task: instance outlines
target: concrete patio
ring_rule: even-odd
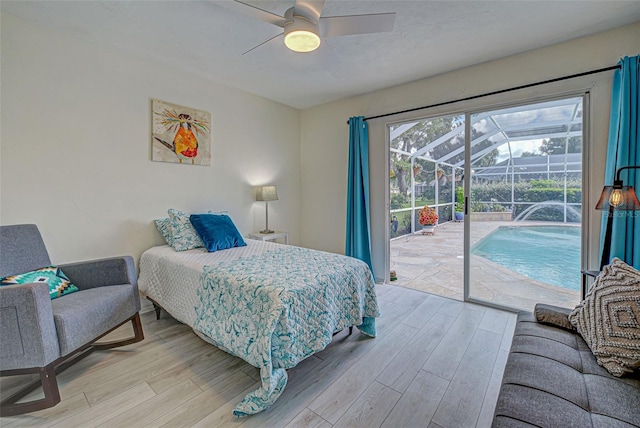
[[[395,239],[390,242],[390,269],[396,271],[398,279],[390,284],[422,291],[463,301],[463,291],[464,253],[463,246],[464,226],[462,222],[448,222],[438,226],[434,235],[424,235],[420,232]],[[532,279],[478,256],[471,255],[471,297],[521,310],[531,310],[539,302],[572,308],[580,302],[580,292],[551,285]],[[514,226],[514,222],[475,221],[471,226],[471,246],[501,225]],[[537,222],[518,222],[522,225],[541,224]]]

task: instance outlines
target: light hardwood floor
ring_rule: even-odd
[[[258,369],[205,343],[188,328],[164,313],[159,321],[151,311],[142,315],[145,341],[117,350],[96,352],[61,374],[59,379],[62,402],[53,408],[30,414],[0,419],[1,428],[46,426],[63,427],[316,427],[406,427],[453,428],[490,426],[502,376],[515,325],[515,314],[391,285],[377,285],[382,316],[378,320],[378,337],[372,340],[356,332],[349,337],[347,330],[338,334],[325,350],[307,359],[289,371],[289,381],[283,394],[269,410],[247,418],[234,418],[230,412],[246,393],[256,388],[259,378]],[[14,386],[18,379],[2,378],[2,391],[7,394]]]

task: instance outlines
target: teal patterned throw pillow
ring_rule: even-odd
[[[182,251],[204,247],[204,244],[193,227],[190,221],[190,215],[179,210],[173,209],[168,210],[172,233],[172,242],[168,244],[176,251]]]
[[[61,296],[75,292],[80,290],[75,286],[57,266],[50,266],[29,272],[6,277],[1,280],[1,285],[12,285],[36,283],[48,283],[50,298],[54,299]]]
[[[169,218],[164,218],[162,219],[156,219],[155,222],[157,228],[159,232],[165,240],[167,244],[171,246],[173,242],[172,230],[171,226],[171,222]]]

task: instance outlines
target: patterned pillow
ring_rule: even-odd
[[[205,246],[193,227],[189,219],[191,215],[175,209],[169,209],[168,211],[172,233],[172,242],[168,244],[176,251],[184,251]]]
[[[164,218],[162,219],[156,219],[155,222],[157,228],[159,232],[165,240],[167,244],[171,246],[173,241],[171,223],[169,218]]]
[[[50,266],[33,271],[6,277],[1,280],[1,285],[11,285],[37,283],[48,283],[50,298],[54,299],[61,296],[75,292],[80,290],[75,286],[57,266]]]
[[[618,258],[614,258],[610,265],[606,266],[596,279],[590,291],[585,298],[569,315],[569,320],[577,329],[587,343],[594,354],[598,363],[615,376],[621,376],[626,373],[630,373],[640,367],[640,272],[628,265]]]

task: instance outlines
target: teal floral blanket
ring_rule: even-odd
[[[245,416],[257,413],[271,406],[282,392],[287,382],[286,369],[291,368],[307,357],[323,349],[330,343],[334,332],[356,325],[363,334],[376,337],[375,320],[379,313],[373,278],[370,270],[364,262],[350,257],[297,247],[284,245],[275,250],[205,267],[201,276],[201,285],[197,292],[199,303],[196,308],[197,317],[194,329],[207,337],[214,344],[227,352],[243,359],[260,370],[261,386],[247,395],[234,409],[234,416]]]

